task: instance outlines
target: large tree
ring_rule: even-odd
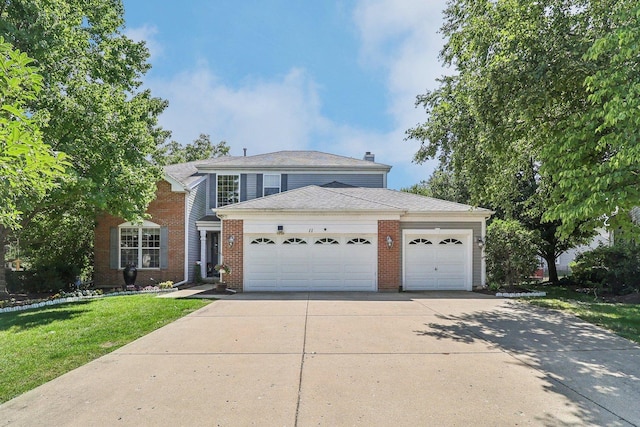
[[[55,153],[49,145],[43,142],[39,124],[41,117],[35,115],[27,109],[27,104],[36,98],[42,86],[42,79],[35,68],[31,65],[33,61],[25,54],[15,49],[0,36],[0,260],[3,264],[0,268],[0,293],[6,293],[6,285],[4,265],[5,251],[4,243],[9,232],[20,228],[23,210],[40,202],[46,193],[52,189],[62,175],[67,164],[65,153]]]
[[[408,131],[408,137],[423,142],[415,157],[418,162],[435,157],[456,173],[468,177],[472,203],[484,203],[505,211],[505,215],[545,227],[543,236],[552,247],[544,258],[552,258],[557,249],[580,240],[607,217],[611,223],[630,225],[629,216],[623,214],[640,201],[638,179],[637,109],[625,113],[623,105],[637,105],[639,74],[637,69],[638,43],[638,5],[630,0],[545,0],[536,2],[524,0],[452,0],[445,11],[445,23],[441,29],[447,41],[440,57],[444,64],[453,68],[454,74],[441,78],[439,88],[417,98],[429,114],[426,122]],[[612,47],[622,48],[619,55]]]
[[[141,218],[155,194],[155,183],[161,176],[161,168],[148,160],[168,134],[157,126],[157,117],[167,105],[165,101],[151,96],[149,91],[140,89],[142,77],[150,67],[148,50],[143,42],[135,42],[124,36],[124,10],[120,0],[0,0],[0,35],[34,59],[42,76],[42,91],[28,103],[29,110],[49,119],[41,128],[43,138],[54,150],[67,153],[72,163],[62,184],[37,205],[23,210],[22,220],[25,226],[34,221],[45,221],[50,212],[70,211],[90,219],[100,212],[107,212],[131,220]],[[79,234],[93,234],[89,225],[75,231]]]

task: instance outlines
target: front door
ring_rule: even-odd
[[[220,274],[213,268],[219,261],[219,242],[220,232],[210,232],[210,239],[211,245],[210,250],[211,250],[209,262],[207,266],[207,276],[210,277],[217,276]]]

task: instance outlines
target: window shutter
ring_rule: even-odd
[[[256,180],[257,182],[256,184],[257,188],[256,197],[258,198],[263,196],[263,174],[257,174]]]
[[[160,228],[160,269],[168,269],[168,227],[164,226]]]
[[[214,210],[217,206],[217,185],[216,174],[210,174],[209,179],[210,184],[209,187],[210,192],[209,195],[209,208]]]
[[[241,174],[240,177],[240,201],[246,201],[247,199],[247,174]]]
[[[287,191],[288,190],[287,183],[288,179],[288,175],[286,174],[282,174],[281,177],[281,192]]]
[[[118,260],[118,250],[119,252],[118,243],[119,242],[118,235],[118,227],[110,227],[110,269],[119,269]]]

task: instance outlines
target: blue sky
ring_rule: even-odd
[[[375,153],[376,161],[393,166],[389,177],[388,188],[408,187],[428,177],[437,163],[413,164],[412,159],[419,146],[415,141],[404,141],[404,131],[426,119],[424,111],[414,106],[415,96],[437,86],[436,78],[443,74],[438,57],[443,42],[439,31],[446,0],[313,0],[305,1],[263,0],[188,0],[184,2],[124,0],[126,25],[125,33],[135,40],[145,40],[151,52],[152,70],[145,76],[145,84],[154,94],[170,101],[160,120],[161,125],[173,132],[172,139],[187,144],[203,133],[209,134],[214,142],[225,140],[231,147],[231,155],[241,155],[245,147],[250,155],[282,150],[317,150],[358,158],[368,151]]]

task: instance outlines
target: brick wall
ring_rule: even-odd
[[[401,239],[400,222],[396,220],[378,220],[378,291],[385,292],[398,291],[401,285]],[[389,236],[393,239],[393,244],[392,248],[388,248],[386,237]]]
[[[185,193],[172,192],[170,184],[165,181],[157,182],[156,199],[150,203],[147,212],[150,216],[149,220],[159,225],[168,227],[168,269],[162,269],[138,270],[136,285],[143,286],[153,284],[151,277],[157,282],[170,280],[176,283],[184,280],[184,266],[185,252],[184,248],[185,220]],[[97,223],[94,234],[95,238],[94,249],[94,285],[101,287],[122,286],[124,283],[122,269],[115,270],[110,268],[110,227],[116,227],[125,222],[123,219],[106,214],[97,218]]]
[[[243,220],[222,220],[222,236],[220,244],[224,262],[231,268],[231,274],[224,275],[224,280],[229,288],[239,291],[243,291]],[[234,243],[232,247],[229,247],[228,243],[230,235],[234,237]]]

